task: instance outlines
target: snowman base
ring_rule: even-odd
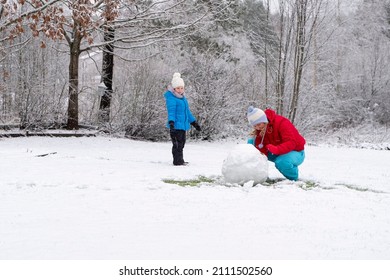
[[[251,144],[240,144],[235,147],[231,151],[227,157],[224,161],[222,167],[222,174],[224,178],[227,183],[244,185],[249,182],[253,181],[253,184],[257,184],[262,183],[266,181],[268,176],[268,158],[264,155]]]

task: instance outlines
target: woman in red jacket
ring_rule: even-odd
[[[262,153],[267,156],[269,160],[275,163],[275,167],[289,180],[298,180],[298,166],[304,161],[305,155],[304,150],[305,140],[299,133],[293,124],[286,118],[280,115],[276,114],[276,112],[270,109],[263,110],[249,106],[247,115],[249,123],[255,129],[252,133],[253,138],[248,140],[248,143],[253,144]]]

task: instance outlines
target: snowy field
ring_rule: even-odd
[[[171,144],[146,142],[104,137],[68,138],[26,137],[0,140],[0,260],[65,260],[69,259],[108,260],[126,259],[131,260],[177,259],[208,260],[262,259],[277,260],[390,260],[390,151],[318,146],[306,146],[306,161],[300,166],[301,182],[283,180],[270,185],[226,186],[221,177],[221,167],[230,150],[239,142],[188,142],[184,150],[185,160],[190,162],[190,166],[173,166],[171,162]],[[200,176],[215,179],[215,182],[184,187],[166,183],[162,180],[192,180]],[[269,178],[283,178],[273,165],[269,162]]]

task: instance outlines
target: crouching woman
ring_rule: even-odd
[[[303,136],[301,136],[295,126],[286,118],[280,115],[276,114],[276,112],[270,109],[263,111],[261,109],[250,106],[248,109],[247,115],[249,123],[254,129],[251,134],[252,138],[248,139],[248,143],[252,144],[262,153],[267,156],[269,160],[275,163],[275,167],[281,172],[283,176],[290,180],[296,181],[299,177],[298,167],[305,159],[304,146],[306,142]]]

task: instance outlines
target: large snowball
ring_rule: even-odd
[[[254,181],[254,183],[262,183],[267,179],[268,175],[268,161],[266,156],[259,152],[253,145],[249,144],[239,144],[232,150],[224,161],[222,167],[222,173],[224,177],[226,182],[231,183],[243,184],[249,181]]]

